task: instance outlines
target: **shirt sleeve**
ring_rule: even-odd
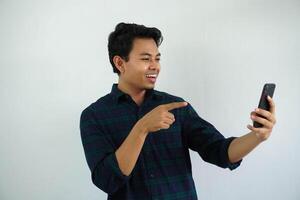
[[[103,191],[109,194],[115,193],[119,188],[125,184],[130,177],[123,174],[120,169],[117,161],[115,153],[116,149],[113,148],[111,141],[105,133],[101,128],[97,119],[92,110],[86,109],[81,113],[80,122],[80,129],[82,142],[87,163],[91,171],[91,177],[94,184]]]
[[[228,148],[230,144],[236,137],[232,137],[226,138],[211,124],[200,117],[198,115],[192,106],[189,104],[184,108],[183,130],[184,136],[187,142],[188,147],[193,150],[198,152],[202,159],[205,161],[223,168],[228,168],[232,170],[236,168],[241,164],[242,160],[235,163],[230,163],[228,155]]]

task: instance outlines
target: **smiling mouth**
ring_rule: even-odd
[[[156,78],[157,76],[157,74],[147,74],[146,77],[149,78]]]
[[[148,80],[152,83],[155,83],[157,76],[157,74],[147,74],[146,76],[147,80]]]

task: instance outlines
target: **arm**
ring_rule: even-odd
[[[117,150],[116,152],[115,152],[119,167],[124,175],[129,176],[133,169],[135,165],[144,143],[147,135],[147,131],[136,123],[135,125],[127,137],[122,144]]]
[[[101,122],[96,115],[91,109],[85,109],[82,113],[80,119],[80,129],[82,142],[87,163],[90,169],[91,173],[92,182],[100,189],[105,192],[109,194],[113,194],[128,181],[130,177],[124,175],[118,166],[118,163],[115,154],[115,147],[111,141],[112,140],[110,136],[103,128]]]
[[[228,168],[231,170],[235,169],[240,165],[241,161],[233,163],[229,160],[228,154],[228,150],[229,146],[236,137],[232,137],[226,138],[210,123],[199,116],[192,106],[189,104],[186,109],[182,110],[183,111],[182,115],[183,125],[182,129],[184,142],[188,148],[199,153],[200,157],[207,162],[223,168]]]
[[[117,150],[115,154],[120,168],[123,174],[130,175],[135,165],[144,143],[147,136],[150,132],[154,132],[161,129],[168,129],[175,120],[173,114],[169,113],[170,110],[182,107],[187,105],[181,102],[172,103],[163,105],[157,107],[148,113],[142,118],[137,122],[127,137],[121,145]]]
[[[270,105],[270,111],[268,111],[260,109],[255,109],[255,111],[251,112],[251,119],[260,123],[264,126],[260,128],[254,128],[254,127],[250,125],[246,126],[251,130],[251,132],[245,135],[240,137],[233,140],[230,145],[228,150],[228,154],[230,162],[234,163],[240,160],[250,152],[263,141],[267,140],[270,135],[272,131],[272,129],[276,122],[275,113],[275,105],[273,100],[269,96],[268,100]],[[266,118],[263,118],[258,115],[260,115]]]
[[[234,139],[231,143],[229,147],[228,152],[229,159],[231,163],[234,163],[240,160],[244,157],[250,152],[257,146],[262,142],[257,138],[257,137],[254,132],[251,132],[247,134],[238,138]]]

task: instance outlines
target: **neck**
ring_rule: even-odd
[[[134,87],[127,83],[123,81],[121,80],[123,79],[119,79],[118,86],[119,89],[123,92],[131,96],[131,98],[135,101],[137,105],[141,105],[144,99],[146,91],[145,89],[142,89]]]

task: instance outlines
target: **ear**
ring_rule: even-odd
[[[125,72],[124,66],[124,62],[126,62],[119,56],[114,56],[113,59],[113,61],[117,69],[119,70],[121,74]]]

